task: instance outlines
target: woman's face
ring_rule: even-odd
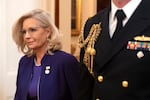
[[[28,47],[28,48],[32,49],[36,51],[37,50],[46,49],[47,47],[47,45],[48,41],[47,41],[49,34],[50,36],[50,31],[49,29],[43,28],[40,26],[40,22],[37,20],[33,18],[27,18],[29,19],[25,19],[23,23],[23,25],[22,32],[24,41]]]

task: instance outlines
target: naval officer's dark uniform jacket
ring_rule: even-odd
[[[142,1],[124,27],[116,36],[111,39],[109,35],[109,15],[110,9],[108,8],[95,15],[94,17],[88,19],[84,27],[84,38],[86,39],[93,24],[97,24],[101,23],[101,30],[100,34],[95,43],[94,47],[96,51],[96,55],[94,57],[94,65],[93,72],[94,70],[94,75],[92,76],[87,69],[83,61],[86,46],[81,49],[81,64],[82,76],[80,85],[79,90],[78,100],[150,100],[150,45],[149,47],[150,41],[149,42],[150,34],[150,0],[142,0]]]

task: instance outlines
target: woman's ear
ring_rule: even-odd
[[[50,27],[48,27],[47,29],[46,27],[47,37],[50,37],[52,33],[52,31]]]

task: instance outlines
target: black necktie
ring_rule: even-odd
[[[123,26],[123,20],[124,20],[126,16],[124,12],[122,11],[124,10],[117,10],[116,14],[115,15],[117,19],[117,24],[114,34],[115,36]]]

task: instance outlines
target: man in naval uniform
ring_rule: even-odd
[[[82,77],[80,82],[78,100],[150,100],[150,10],[150,0],[110,0],[110,6],[107,8],[101,11],[94,16],[88,19],[85,24],[81,35],[79,39],[79,43],[81,48],[80,57]],[[120,16],[115,12],[121,12]]]

